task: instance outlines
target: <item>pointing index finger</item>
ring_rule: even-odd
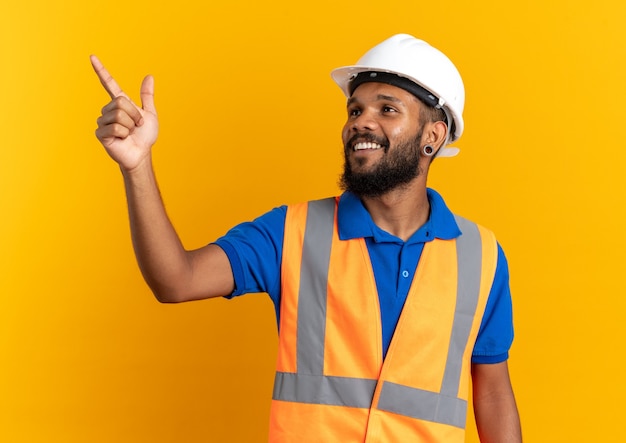
[[[95,55],[91,55],[90,58],[92,66],[104,88],[112,99],[121,96],[126,96],[126,95],[108,71],[100,61]]]

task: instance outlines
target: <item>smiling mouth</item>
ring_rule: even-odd
[[[369,142],[358,142],[360,143],[356,143],[353,147],[353,151],[374,150],[383,149],[383,146],[377,143]]]

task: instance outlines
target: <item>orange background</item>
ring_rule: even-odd
[[[512,276],[517,337],[509,360],[527,442],[620,441],[624,439],[624,310],[625,149],[621,148],[626,61],[625,2],[616,0],[531,2],[476,1],[416,2],[412,0],[296,3],[286,1],[176,2],[51,2],[6,0],[0,7],[0,190],[0,270],[0,442],[265,442],[276,347],[276,330],[272,305],[264,294],[170,306],[157,304],[139,276],[130,244],[121,176],[93,135],[95,120],[107,99],[89,65],[88,55],[95,52],[136,100],[142,75],[154,74],[162,134],[155,148],[155,165],[168,211],[187,247],[197,247],[213,240],[234,224],[252,218],[278,205],[336,194],[341,162],[340,131],[345,115],[345,99],[329,77],[330,69],[355,62],[363,52],[394,33],[407,32],[423,38],[449,55],[463,75],[467,87],[466,131],[459,143],[460,157],[435,161],[429,183],[442,193],[453,210],[494,230],[508,255]],[[467,441],[478,441],[472,428]]]

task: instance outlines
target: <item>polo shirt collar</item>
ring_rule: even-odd
[[[357,196],[348,192],[341,194],[338,206],[338,233],[341,240],[360,238],[371,238],[376,242],[402,242],[402,240],[390,234],[376,226],[366,208]],[[436,238],[448,240],[458,237],[461,233],[451,212],[446,205],[442,197],[435,191],[428,187],[427,194],[430,205],[430,216],[426,222],[406,243],[425,242]]]

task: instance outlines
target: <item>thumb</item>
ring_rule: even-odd
[[[151,113],[156,114],[156,109],[154,103],[154,79],[151,75],[147,75],[144,79],[141,86],[140,94],[142,105],[142,109]]]

